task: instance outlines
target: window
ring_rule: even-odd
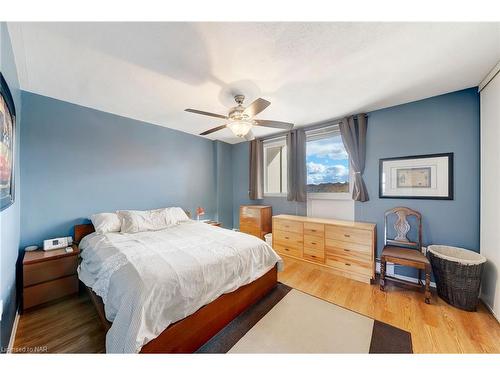
[[[264,194],[269,196],[278,195],[283,195],[287,193],[287,151],[285,138],[279,138],[281,139],[264,142]]]
[[[343,144],[340,133],[337,126],[308,131],[307,134],[306,155],[307,177],[307,190],[308,194],[321,193],[349,193],[350,189],[350,168],[348,156]]]

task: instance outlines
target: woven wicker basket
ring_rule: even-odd
[[[455,307],[468,311],[476,311],[478,302],[482,271],[486,258],[480,254],[467,250],[454,247],[437,245],[430,245],[428,249],[434,275],[436,282],[438,295],[444,300]]]

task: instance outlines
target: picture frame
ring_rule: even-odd
[[[432,154],[387,158],[379,159],[379,198],[386,199],[427,199],[450,200],[454,200],[454,190],[453,167],[454,153],[439,153],[437,154]]]
[[[9,87],[1,72],[0,73],[0,212],[11,206],[15,200],[15,169],[16,125],[16,114],[14,102]]]

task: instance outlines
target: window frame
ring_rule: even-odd
[[[287,147],[286,136],[275,138],[268,140],[264,140],[263,145],[263,154],[264,182],[263,180],[264,186],[264,197],[286,197],[288,193],[288,188],[286,191],[278,193],[271,193],[266,191],[267,189],[267,153],[265,149],[278,146]],[[280,175],[281,173],[280,179],[282,183],[283,171],[283,166],[281,163],[280,170]],[[288,166],[288,151],[285,156],[287,160],[287,168]]]
[[[349,156],[348,155],[349,173],[349,191],[344,193],[328,192],[329,193],[323,192],[307,193],[308,200],[309,199],[342,200],[352,200],[353,183],[353,179],[354,175],[351,163]],[[306,130],[306,149],[307,147],[307,142],[312,141],[319,140],[330,137],[335,136],[340,136],[340,132],[339,125],[338,124],[334,125],[331,125],[315,129]],[[306,161],[307,159],[307,152],[306,154]],[[306,184],[306,190],[307,188],[307,182]]]

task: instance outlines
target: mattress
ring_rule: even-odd
[[[270,246],[257,237],[193,221],[187,221],[163,230],[129,234],[113,233],[101,234],[93,233],[85,237],[80,243],[82,261],[78,269],[79,279],[104,300],[106,318],[113,323],[106,336],[106,351],[110,353],[137,353],[147,343],[157,337],[170,325],[190,315],[223,294],[231,292],[261,277],[277,264],[280,271],[284,263]]]

